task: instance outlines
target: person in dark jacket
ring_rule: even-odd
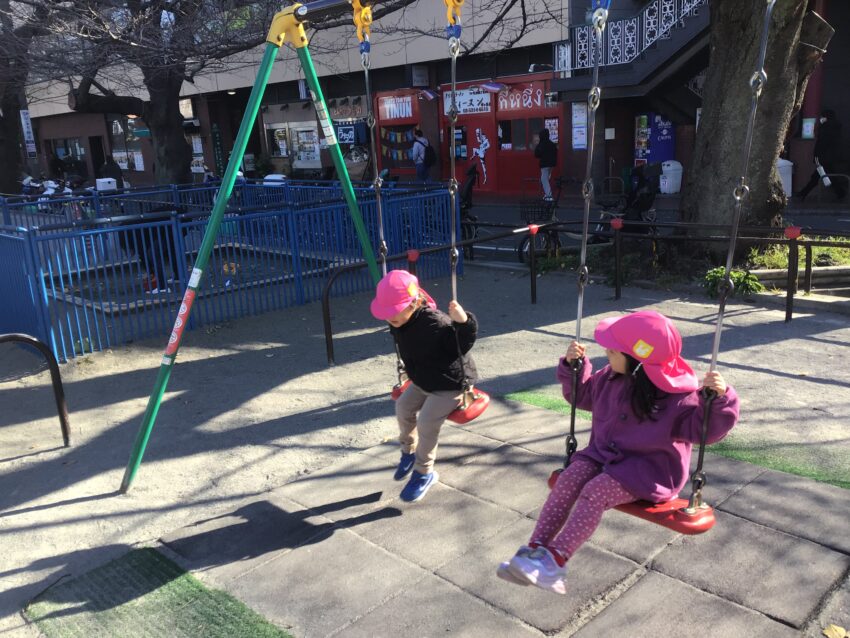
[[[841,123],[836,120],[834,111],[827,109],[822,112],[817,139],[814,150],[815,168],[808,183],[798,194],[801,200],[805,200],[806,196],[814,189],[821,177],[818,166],[822,167],[825,175],[835,172],[837,163],[841,160]],[[839,200],[845,199],[846,187],[842,180],[832,179],[824,182],[825,186],[832,186]]]
[[[122,170],[112,155],[108,155],[105,162],[100,168],[100,176],[104,178],[111,178],[115,180],[117,189],[123,189],[123,175]]]
[[[539,133],[539,142],[536,147],[534,153],[536,158],[538,158],[540,167],[540,178],[544,193],[544,198],[547,202],[552,200],[552,192],[550,180],[552,170],[557,164],[557,145],[551,141],[548,129],[543,128]]]
[[[400,481],[412,472],[411,478],[401,493],[402,501],[417,502],[440,477],[433,469],[440,429],[445,419],[461,404],[465,384],[474,384],[477,380],[476,366],[469,353],[477,337],[477,320],[454,299],[449,304],[447,314],[437,310],[435,302],[419,285],[417,278],[405,270],[391,270],[378,284],[375,297],[371,304],[371,313],[379,320],[387,321],[411,383],[396,402],[396,414],[400,429],[401,459],[393,479]]]

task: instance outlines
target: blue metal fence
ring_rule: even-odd
[[[63,215],[34,211],[15,213],[58,223],[23,228],[0,225],[0,332],[29,332],[49,343],[60,361],[136,340],[168,335],[179,306],[187,278],[201,242],[215,188],[145,190],[127,197],[98,197],[101,212],[114,206],[124,217],[66,222]],[[195,307],[191,328],[320,300],[325,282],[335,268],[363,259],[362,250],[346,206],[328,185],[269,187],[245,184],[239,193],[244,205],[224,218]],[[445,189],[411,193],[400,190],[383,200],[384,232],[391,253],[448,243],[453,218]],[[366,228],[375,247],[378,235],[374,192],[364,188],[358,192]],[[422,279],[448,275],[450,264],[447,253],[424,256],[417,267]],[[340,281],[333,293],[343,295],[370,290],[373,284],[365,269]],[[164,206],[172,212],[150,213]],[[15,201],[4,212],[19,209]],[[187,212],[178,214],[174,201]]]

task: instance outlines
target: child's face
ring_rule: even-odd
[[[414,302],[406,308],[387,320],[391,326],[398,328],[408,322],[418,306],[418,302]]]
[[[625,374],[627,371],[627,360],[624,354],[618,351],[610,349],[606,349],[606,353],[611,367],[614,372],[621,374]]]

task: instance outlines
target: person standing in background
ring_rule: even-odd
[[[801,201],[805,200],[806,196],[811,192],[822,178],[821,169],[825,175],[835,172],[836,166],[841,159],[841,123],[837,121],[834,111],[830,109],[825,109],[822,113],[814,151],[815,168],[806,186],[797,194]],[[832,186],[838,200],[843,200],[846,195],[846,185],[837,180],[824,179],[824,187]]]
[[[539,133],[539,141],[534,152],[535,157],[539,160],[540,172],[540,178],[544,194],[544,201],[552,201],[552,191],[550,181],[552,169],[557,165],[557,145],[551,141],[549,130],[544,128]]]

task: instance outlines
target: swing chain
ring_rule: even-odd
[[[607,7],[600,7],[592,14],[593,40],[590,45],[593,62],[593,74],[592,85],[587,97],[588,119],[587,161],[585,178],[582,185],[582,194],[584,201],[581,248],[577,278],[577,306],[575,340],[580,342],[583,307],[584,290],[589,281],[589,271],[586,260],[587,256],[587,242],[589,227],[590,205],[595,190],[591,172],[593,159],[596,113],[601,102],[601,90],[599,86],[599,67],[602,54],[602,39],[608,16]],[[577,440],[575,436],[576,404],[579,372],[582,365],[582,360],[576,360],[571,363],[572,373],[572,400],[570,414],[570,427],[565,442],[566,453],[564,461],[564,468],[569,466],[573,454],[577,448]]]
[[[361,0],[352,0],[353,22],[356,28],[356,34],[359,41],[359,49],[361,56],[361,65],[364,71],[364,80],[366,93],[367,113],[366,123],[369,129],[370,141],[370,161],[374,171],[373,186],[375,191],[377,220],[379,243],[379,251],[383,276],[387,274],[387,264],[388,248],[384,234],[381,190],[383,182],[377,167],[375,128],[376,124],[372,100],[370,77],[369,73],[371,66],[370,57],[371,45],[370,41],[371,27],[373,19],[371,5],[362,5]]]
[[[759,51],[755,71],[749,79],[752,96],[745,141],[742,151],[742,163],[743,173],[733,191],[734,211],[730,232],[730,240],[726,263],[724,280],[729,280],[729,290],[731,294],[731,274],[735,252],[738,229],[744,206],[750,195],[748,180],[750,157],[753,141],[755,120],[760,97],[767,83],[767,75],[764,69],[771,18],[776,0],[768,0],[763,20]],[[709,371],[713,372],[716,366],[725,311],[725,297],[721,297],[713,342]]]
[[[451,61],[451,103],[449,112],[450,128],[450,175],[448,189],[450,198],[451,222],[451,272],[452,298],[457,300],[457,272],[458,254],[456,246],[457,237],[456,232],[457,198],[459,187],[456,177],[456,142],[455,135],[458,113],[456,98],[457,70],[457,61],[460,51],[461,23],[460,15],[464,0],[444,0],[446,7],[448,24],[446,30]],[[461,364],[463,365],[462,355]]]

